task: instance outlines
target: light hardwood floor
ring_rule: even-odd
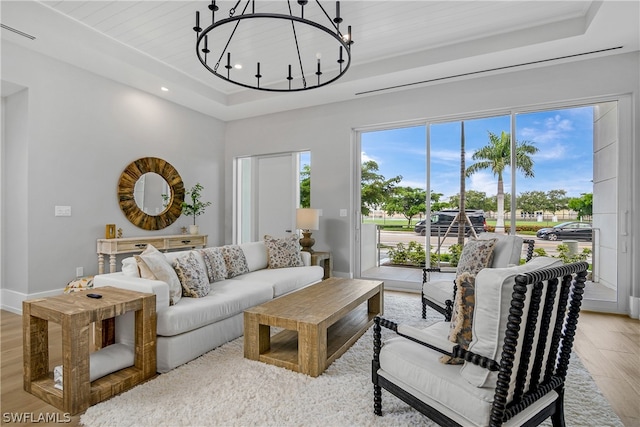
[[[576,351],[615,411],[627,427],[640,427],[640,321],[631,319],[625,316],[603,314],[583,311],[580,315],[575,345]],[[60,421],[65,421],[65,414],[23,390],[22,364],[22,317],[3,310],[0,315],[1,325],[1,339],[0,346],[1,368],[0,378],[1,390],[0,404],[2,415],[1,424],[8,424],[8,417],[27,414],[36,418],[36,422],[26,422],[19,425],[47,426],[55,423],[37,422],[39,417],[56,417]],[[61,364],[62,352],[60,327],[50,321],[50,367]],[[66,425],[75,426],[79,425],[79,415],[71,417]],[[571,422],[567,420],[569,427]]]

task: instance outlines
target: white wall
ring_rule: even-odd
[[[353,163],[353,129],[378,124],[499,111],[506,112],[510,109],[552,103],[571,102],[623,94],[633,94],[634,119],[623,131],[627,136],[627,144],[634,143],[630,150],[637,165],[640,160],[640,154],[637,148],[640,123],[638,119],[640,86],[640,53],[631,53],[491,75],[366,97],[357,100],[231,122],[227,125],[226,146],[226,160],[229,165],[236,156],[288,151],[311,150],[313,184],[311,199],[314,207],[323,209],[320,230],[314,233],[316,250],[331,250],[334,257],[334,270],[339,274],[352,275],[354,266],[351,256],[354,243],[354,208],[351,195]],[[229,168],[226,173],[225,233],[229,240],[231,234],[232,198],[232,176]],[[638,201],[621,200],[631,212],[630,222],[637,223],[640,219]],[[629,185],[637,199],[640,188],[637,177],[632,183],[630,173],[620,177],[623,185]],[[620,236],[628,247],[635,251],[635,259],[639,258],[637,229],[632,240],[630,236]],[[634,261],[633,281],[636,294],[640,295],[640,274]],[[340,208],[348,208],[349,216],[339,217]]]
[[[119,175],[130,162],[141,157],[151,156],[163,158],[179,171],[187,189],[199,182],[204,186],[203,199],[212,203],[204,215],[198,217],[201,233],[208,234],[211,246],[223,241],[224,122],[164,100],[161,95],[153,96],[2,40],[2,78],[28,88],[27,141],[10,136],[5,142],[5,165],[11,166],[2,169],[3,193],[3,246],[2,267],[5,278],[2,283],[3,307],[17,298],[61,290],[75,275],[76,267],[83,266],[85,275],[97,274],[96,238],[104,238],[105,223],[113,223],[122,228],[125,237],[162,234],[179,234],[181,226],[190,224],[189,218],[183,217],[167,229],[151,232],[139,229],[127,221],[119,208],[116,192]],[[72,206],[72,217],[54,217],[55,205]],[[8,104],[5,120],[11,121],[12,108]]]

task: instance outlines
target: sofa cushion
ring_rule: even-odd
[[[269,235],[264,235],[264,241],[267,249],[268,261],[268,268],[273,269],[289,267],[295,267],[304,266],[300,256],[300,246],[298,236],[294,235],[284,238],[276,238]]]
[[[202,256],[206,269],[209,282],[210,283],[226,279],[227,274],[227,270],[222,249],[218,247],[211,248],[205,248],[198,251]]]
[[[464,246],[456,270],[456,275],[459,275],[464,272],[468,272],[474,275],[480,270],[489,266],[492,260],[494,247],[498,239],[491,239],[481,240],[470,238]]]
[[[271,284],[273,289],[272,297],[275,298],[308,285],[322,280],[324,273],[323,267],[318,266],[305,266],[301,267],[292,267],[277,269],[267,269],[259,270],[246,274],[240,276],[234,277],[232,281],[256,281],[265,282]]]
[[[163,253],[159,251],[153,246],[149,244],[143,252],[135,257],[140,269],[141,277],[147,279],[156,280],[160,280],[166,283],[169,287],[170,305],[177,304],[182,296],[182,286],[178,277],[173,267],[169,262]]]
[[[249,270],[244,252],[242,250],[239,245],[224,245],[222,249],[227,269],[227,278],[230,278],[250,272]]]
[[[194,252],[190,252],[186,255],[178,258],[174,261],[174,268],[179,278],[183,292],[183,296],[187,297],[198,298],[208,295],[211,290],[207,273],[196,258]]]
[[[535,257],[529,262],[523,265],[506,268],[487,268],[480,271],[476,276],[475,291],[475,307],[472,328],[472,340],[468,350],[496,361],[499,357],[504,343],[505,334],[515,279],[517,275],[540,269],[563,264],[559,259],[547,257]],[[461,371],[461,375],[472,384],[478,387],[494,387],[498,374],[470,363],[465,363]],[[523,323],[527,320],[523,318]]]
[[[178,304],[157,313],[157,336],[173,336],[196,329],[241,313],[246,309],[273,299],[273,290],[269,283],[257,281],[224,280],[213,284],[213,289],[208,296],[200,298],[183,298]]]
[[[497,239],[495,246],[494,245],[493,258],[491,264],[492,268],[503,268],[511,266],[519,265],[521,256],[523,242],[523,238],[519,236],[501,234],[491,233],[482,233],[477,237],[482,240],[491,239]]]
[[[267,254],[267,249],[263,241],[256,242],[243,243],[239,245],[243,252],[244,253],[248,268],[250,272],[258,270],[267,268],[268,263]]]

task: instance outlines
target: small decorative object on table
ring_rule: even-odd
[[[122,238],[123,234],[123,232],[122,228],[118,228],[117,231],[117,238]]]
[[[206,208],[211,205],[211,202],[203,202],[200,200],[201,192],[204,188],[200,183],[196,183],[196,185],[189,190],[186,191],[186,196],[190,196],[191,200],[190,204],[185,201],[182,202],[182,214],[189,216],[193,216],[193,225],[190,226],[190,234],[197,235],[199,232],[198,226],[196,224],[196,217],[204,213]]]
[[[116,228],[115,224],[106,224],[105,231],[105,238],[107,239],[111,239],[116,237]]]

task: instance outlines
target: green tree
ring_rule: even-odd
[[[518,196],[516,201],[517,207],[526,213],[530,213],[532,214],[543,209],[547,202],[547,194],[542,191],[526,191],[528,192],[523,192]]]
[[[300,172],[300,208],[310,208],[310,165],[305,164]]]
[[[435,193],[432,189],[430,197],[431,203],[431,211],[439,211],[446,208],[450,206],[451,205],[447,202],[442,202],[439,200],[443,197],[443,193]]]
[[[593,204],[593,193],[582,193],[580,198],[571,198],[568,202],[568,207],[572,210],[578,213],[578,219],[582,220],[586,216],[592,216]]]
[[[566,195],[566,191],[561,189],[556,190],[551,190],[547,192],[547,202],[545,205],[545,209],[551,212],[555,215],[556,212],[568,208],[568,203],[569,199]]]
[[[465,196],[466,209],[470,209],[490,211],[492,207],[492,203],[491,199],[487,198],[486,193],[474,190],[467,190]],[[451,207],[459,208],[459,194],[450,197],[450,203],[449,203]]]
[[[414,216],[425,212],[426,208],[425,204],[426,196],[426,191],[420,188],[404,187],[395,187],[384,203],[384,210],[390,215],[397,213],[402,214],[408,221],[408,225],[411,225],[411,220]]]
[[[466,176],[468,177],[475,173],[485,169],[491,170],[494,176],[498,177],[497,190],[497,217],[496,230],[504,230],[504,192],[503,173],[506,167],[511,165],[511,145],[510,134],[503,131],[500,136],[489,131],[489,143],[472,154],[472,159],[478,161],[466,169]],[[530,142],[526,141],[516,142],[516,169],[520,170],[527,177],[534,177],[533,165],[534,163],[531,156],[540,150]]]
[[[488,200],[487,205],[487,209],[485,210],[495,212],[497,211],[497,195],[495,196],[491,196]],[[504,193],[504,203],[503,201],[505,215],[511,211],[511,194],[509,193]]]
[[[378,174],[379,168],[378,164],[374,160],[370,160],[363,163],[361,169],[361,212],[364,216],[369,215],[371,210],[382,205],[396,184],[403,180],[400,175],[390,179],[386,179],[383,175]]]

